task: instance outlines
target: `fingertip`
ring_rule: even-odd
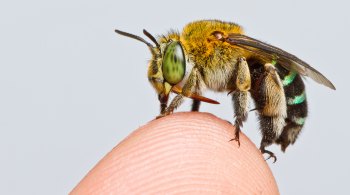
[[[152,121],[132,133],[100,161],[71,193],[76,194],[98,193],[133,194],[160,194],[170,192],[178,192],[194,194],[207,193],[242,194],[278,194],[278,188],[271,171],[257,148],[244,134],[240,133],[240,148],[236,141],[230,141],[234,136],[234,127],[225,121],[207,113],[190,112],[192,113],[178,113]]]

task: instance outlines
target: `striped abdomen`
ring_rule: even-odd
[[[287,112],[286,125],[283,129],[282,133],[276,141],[276,143],[280,144],[282,151],[285,151],[288,146],[294,143],[298,136],[304,124],[305,120],[307,116],[307,103],[306,99],[305,86],[302,79],[300,75],[299,75],[294,71],[289,71],[279,65],[276,65],[277,70],[283,85],[286,98],[287,106]]]

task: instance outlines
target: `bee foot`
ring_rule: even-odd
[[[275,156],[273,152],[269,151],[264,148],[260,148],[261,153],[264,154],[268,154],[269,156],[266,160],[265,158],[266,161],[270,159],[271,158],[275,159],[273,161],[274,164],[277,160],[277,157]]]
[[[156,119],[162,118],[163,117],[167,115],[161,114],[157,116]]]
[[[231,138],[233,139],[229,140],[230,142],[233,141],[237,141],[238,145],[238,147],[240,147],[240,143],[239,136],[240,130],[239,126],[236,126],[235,131],[235,138]]]
[[[166,109],[164,113],[162,113],[155,118],[158,119],[164,117],[173,113],[173,111],[171,111],[167,109]]]

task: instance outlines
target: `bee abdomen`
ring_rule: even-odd
[[[307,116],[307,103],[305,90],[305,86],[302,79],[300,75],[299,75],[294,71],[289,71],[282,67],[278,65],[276,65],[280,77],[283,85],[286,98],[287,108],[287,113],[286,124],[282,131],[282,133],[277,140],[276,143],[280,144],[283,152],[289,145],[294,143],[303,127]]]

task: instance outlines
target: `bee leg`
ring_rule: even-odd
[[[277,138],[281,135],[282,130],[285,125],[285,119],[287,116],[287,107],[285,95],[283,86],[275,68],[272,64],[268,63],[264,65],[260,75],[262,75],[257,78],[253,78],[253,86],[251,92],[253,98],[258,109],[259,113],[260,126],[262,135],[262,139],[260,149],[263,154],[266,153],[270,155],[268,159],[273,157],[276,162],[276,156],[271,152],[264,148],[268,146],[275,142]]]
[[[159,95],[158,94],[158,99],[160,103],[160,116],[165,113],[165,111],[167,107],[168,100],[168,96],[166,97]]]
[[[242,126],[244,121],[246,121],[248,115],[249,103],[249,91],[251,87],[251,80],[249,68],[246,59],[242,57],[238,59],[237,67],[234,73],[235,75],[235,83],[236,89],[232,95],[233,104],[235,117],[235,122],[234,122],[236,130],[235,134],[235,138],[231,139],[231,141],[234,140],[238,142],[238,145],[240,145],[239,138],[240,129]]]
[[[198,112],[199,110],[200,105],[201,101],[197,100],[193,100],[192,107],[191,106],[191,111]]]
[[[235,138],[234,138],[229,141],[237,141],[238,143],[238,145],[240,145],[239,136],[240,130],[241,132],[241,127],[243,126],[243,122],[246,121],[247,117],[249,103],[248,92],[246,91],[241,91],[233,94],[232,97],[234,104],[235,119],[234,123],[235,129]]]
[[[196,70],[194,70],[198,72],[194,73],[194,74],[196,78],[194,81],[190,81],[194,83],[195,83],[194,89],[195,87],[194,93],[198,95],[201,95],[201,81],[203,80],[198,71]],[[198,112],[200,107],[201,101],[196,99],[193,99],[191,110],[191,111],[196,112]]]
[[[175,97],[170,104],[168,108],[166,108],[164,115],[168,115],[170,114],[178,107],[182,104],[184,96],[185,97],[190,97],[190,96],[194,90],[194,89],[198,89],[198,82],[202,81],[201,80],[200,74],[198,70],[195,68],[193,68],[191,73],[186,83],[184,85],[181,94],[176,95]],[[199,109],[199,105],[198,103],[198,107]]]

